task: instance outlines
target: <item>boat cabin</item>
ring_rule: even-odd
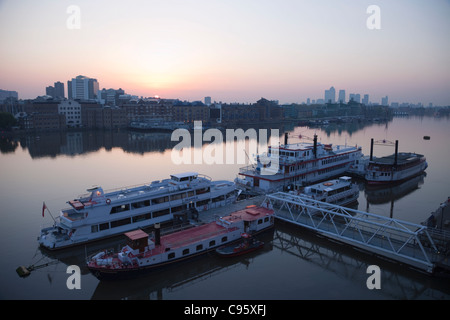
[[[149,235],[145,232],[139,229],[137,230],[136,230],[125,233],[125,235],[127,238],[127,245],[133,250],[138,250],[139,252],[140,253],[145,251],[145,249],[148,245],[148,239]]]
[[[194,172],[185,172],[187,173],[183,173],[171,175],[171,181],[177,183],[183,183],[187,182],[188,183],[198,178],[198,173]]]

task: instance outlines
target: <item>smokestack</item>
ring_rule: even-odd
[[[288,133],[286,132],[285,134],[284,145],[287,146],[288,142]]]
[[[314,137],[314,141],[313,139],[314,143],[313,150],[314,158],[317,158],[317,136],[315,133]]]
[[[373,159],[373,150],[374,140],[372,137],[371,141],[370,154],[370,161],[374,160]]]
[[[157,223],[154,225],[155,231],[155,245],[160,245],[160,225],[161,224]]]
[[[395,155],[394,162],[394,166],[397,166],[398,156],[398,140],[396,140],[395,145]]]

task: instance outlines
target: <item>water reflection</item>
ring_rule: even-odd
[[[101,149],[110,150],[113,148],[120,148],[126,152],[141,154],[152,152],[163,152],[177,145],[180,141],[171,141],[171,132],[146,132],[127,130],[86,130],[82,131],[44,132],[15,136],[7,135],[0,137],[0,149],[1,153],[14,152],[19,146],[23,149],[27,149],[30,155],[33,159],[37,158],[48,157],[54,158],[60,155],[74,156],[97,151]],[[373,122],[362,121],[353,121],[355,122],[335,123],[325,126],[321,126],[321,130],[329,137],[332,132],[352,134],[366,127],[374,125]],[[243,130],[254,129],[257,131],[259,141],[263,138],[267,140],[272,133],[269,126],[258,128],[242,127]],[[279,133],[280,137],[286,132],[293,132],[300,127],[295,127],[293,123],[288,122],[277,128]],[[226,138],[225,131],[222,129],[224,142]],[[264,137],[260,136],[264,131],[268,135]],[[310,126],[311,130],[316,130],[316,126]],[[301,130],[309,130],[306,126]],[[376,126],[381,124],[375,123]],[[192,136],[195,132],[191,132]]]
[[[243,256],[228,258],[221,258],[211,252],[196,258],[170,266],[163,270],[152,271],[145,275],[126,280],[110,281],[100,281],[91,299],[154,299],[161,300],[166,299],[168,295],[178,292],[223,273],[231,272],[239,267],[249,268],[250,265],[255,262],[255,258],[266,254],[272,250],[271,238],[273,240],[273,232],[268,232],[261,234],[258,238],[266,243],[263,248]],[[223,288],[230,284],[224,283]]]
[[[368,266],[372,264],[380,266],[381,271],[381,279],[383,299],[400,299],[404,300],[417,299],[446,299],[450,298],[450,283],[449,279],[441,279],[426,277],[419,273],[389,262],[379,259],[375,257],[319,237],[305,230],[300,233],[298,228],[285,224],[278,223],[275,232],[273,242],[273,246],[296,257],[307,261],[311,264],[317,267],[330,272],[352,283],[359,284],[364,283],[367,279],[368,275],[361,272],[361,270],[366,270]],[[363,299],[367,298],[362,296]]]

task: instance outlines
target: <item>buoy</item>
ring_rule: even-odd
[[[29,276],[31,272],[30,271],[29,269],[24,266],[19,266],[16,270],[16,271],[20,277],[25,277]]]

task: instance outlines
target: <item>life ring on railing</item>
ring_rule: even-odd
[[[111,201],[108,197],[106,200],[106,204],[110,205],[111,203]]]

